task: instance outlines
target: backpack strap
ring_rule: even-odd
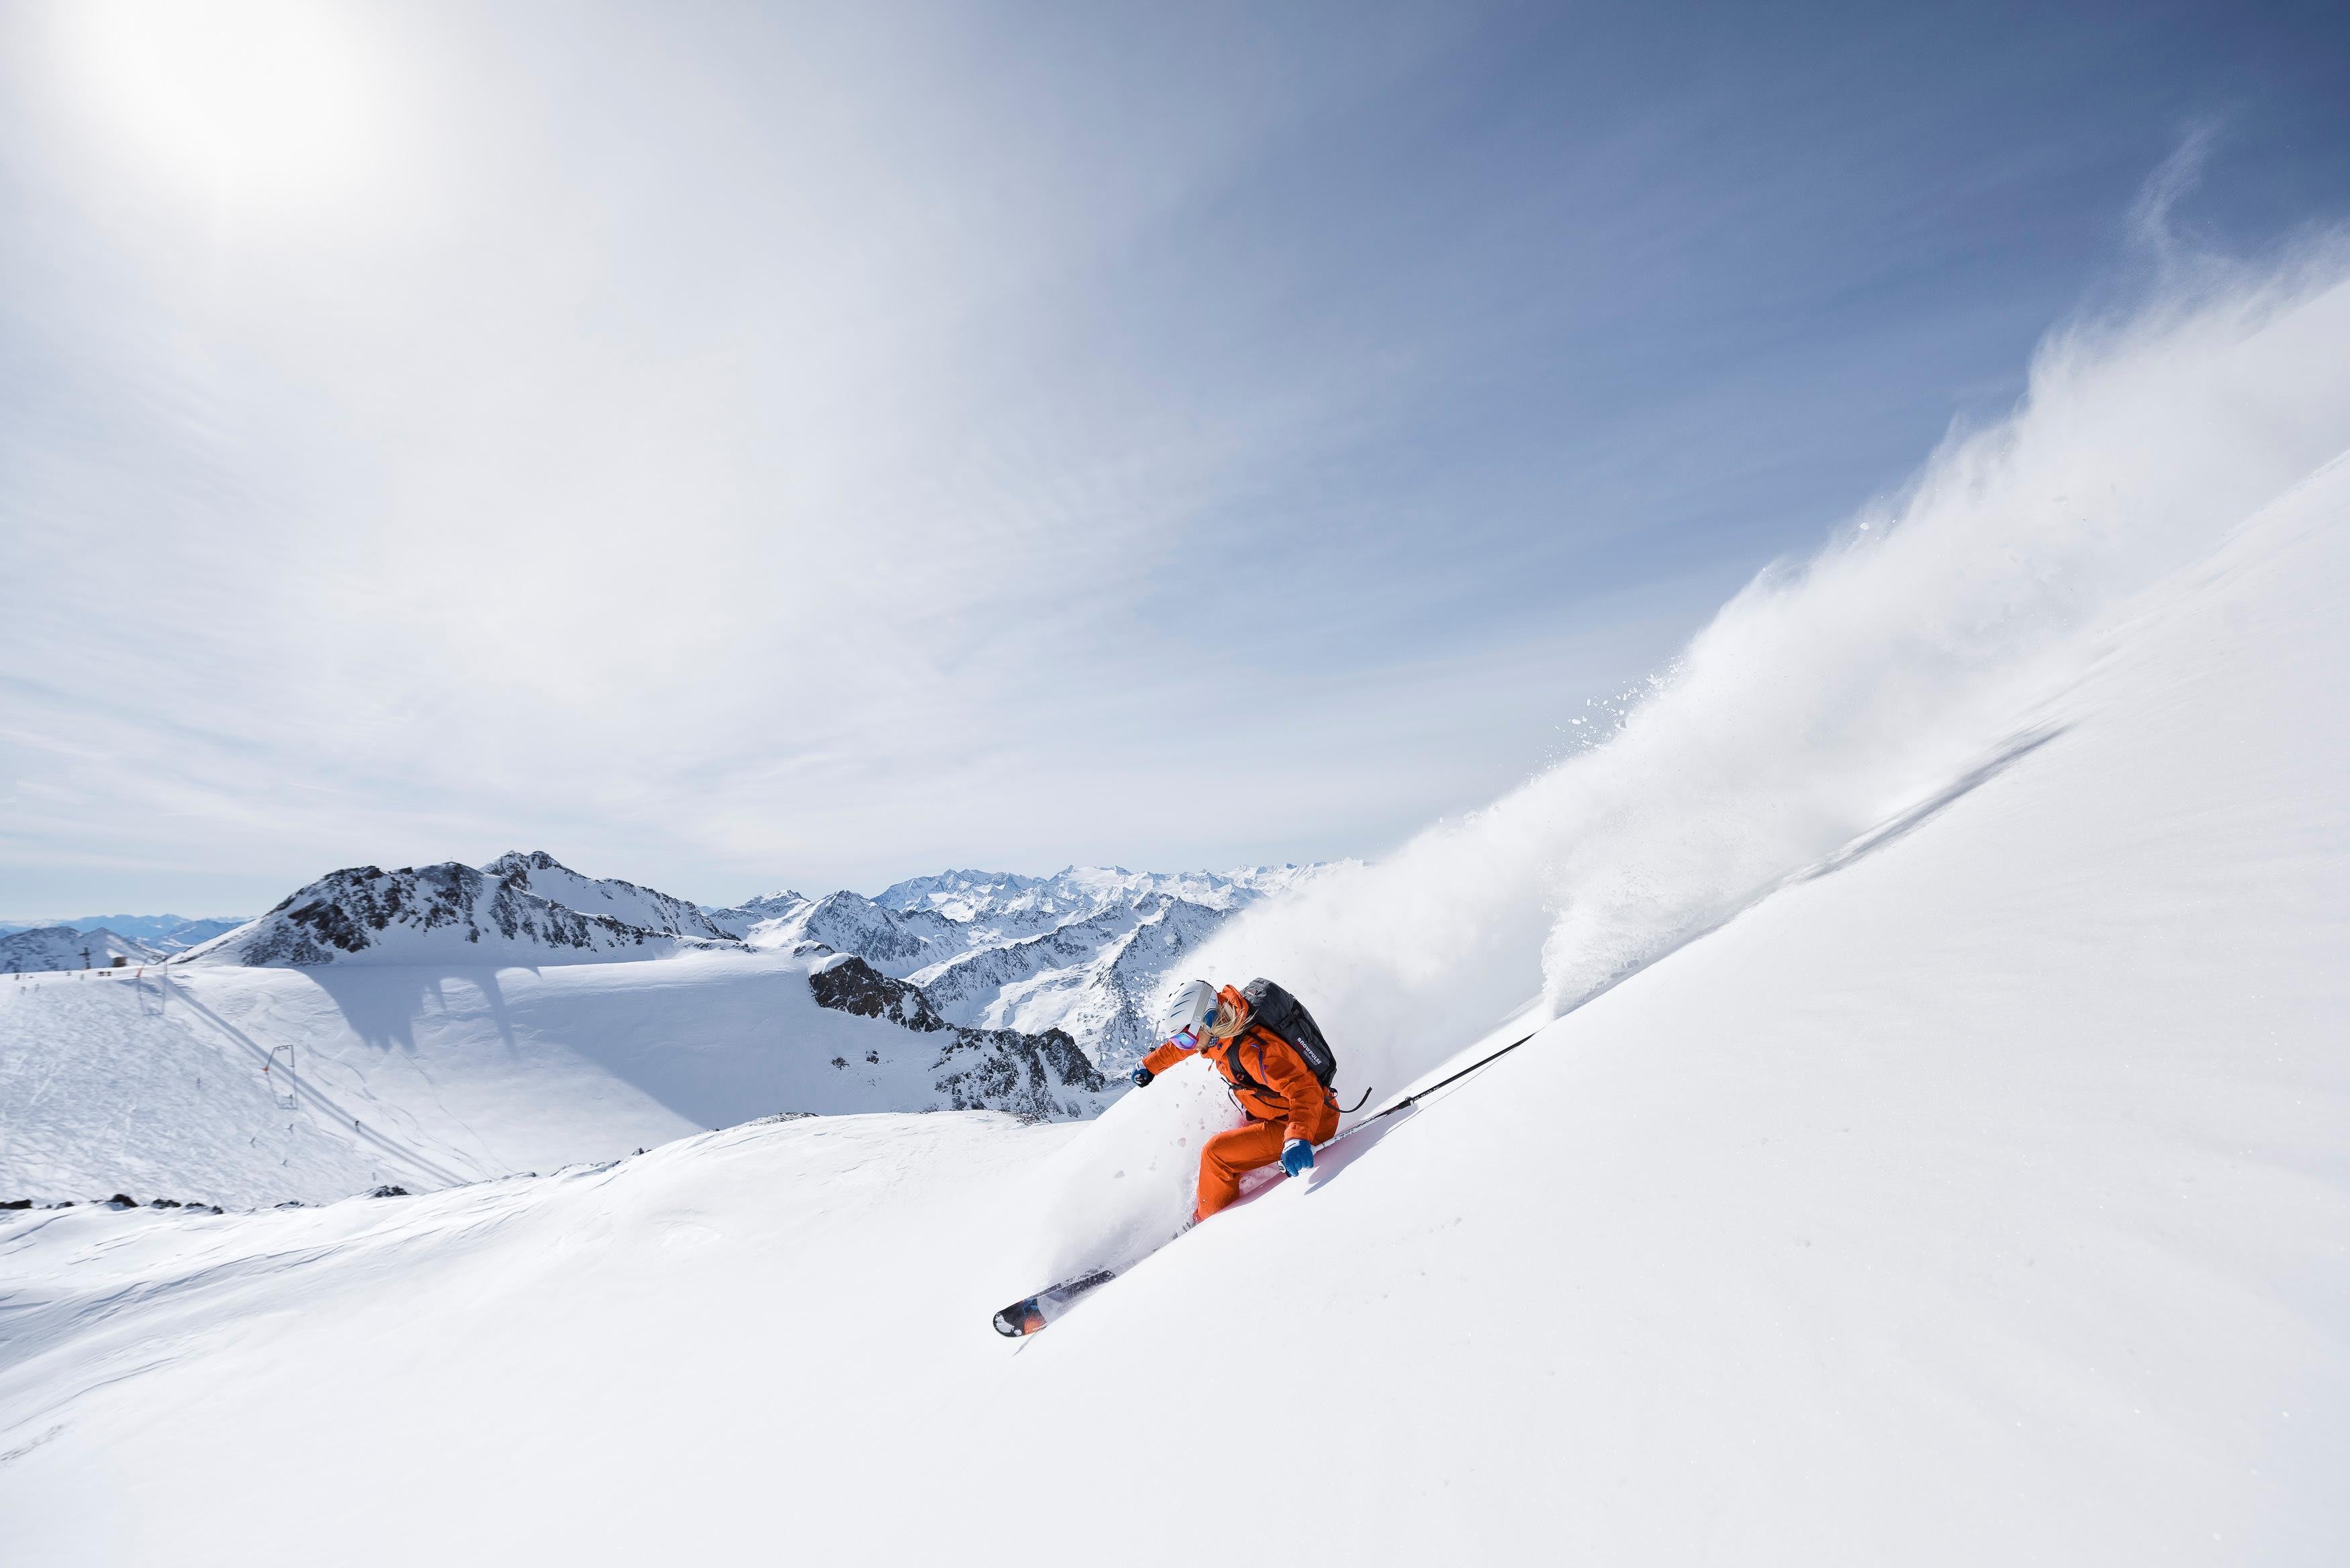
[[[1233,1039],[1224,1056],[1228,1075],[1236,1085],[1249,1091],[1286,1104],[1286,1097],[1249,1073],[1241,1058],[1242,1047],[1257,1030],[1253,1027]],[[1260,1040],[1257,1044],[1260,1069],[1263,1064],[1263,1044]]]

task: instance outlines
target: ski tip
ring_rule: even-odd
[[[1008,1337],[1019,1338],[1035,1333],[1045,1325],[1038,1300],[1032,1297],[1002,1309],[993,1315],[993,1324],[998,1333]]]
[[[1008,1337],[1024,1337],[1045,1328],[1049,1318],[1058,1317],[1079,1296],[1116,1278],[1112,1270],[1096,1270],[1065,1282],[999,1311],[992,1319],[996,1331]]]

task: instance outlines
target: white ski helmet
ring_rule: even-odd
[[[1204,980],[1191,980],[1178,989],[1162,1007],[1159,1015],[1159,1037],[1163,1042],[1188,1032],[1197,1040],[1203,1032],[1207,1021],[1213,1017],[1219,1004],[1216,989]]]

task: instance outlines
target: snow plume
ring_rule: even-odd
[[[1731,916],[1756,898],[2030,742],[2033,701],[2091,656],[2085,629],[2350,446],[2350,246],[2335,236],[2265,272],[2161,257],[2164,303],[2054,334],[2034,356],[2026,395],[2004,421],[1950,439],[1902,493],[1856,516],[1807,564],[1773,566],[1727,605],[1604,741],[1464,820],[1431,827],[1380,865],[1347,871],[1239,918],[1201,951],[1197,971],[1238,983],[1259,972],[1283,980],[1310,1002],[1339,1049],[1346,1097],[1367,1085],[1390,1095],[1532,1004],[1535,1018],[1564,1012]]]

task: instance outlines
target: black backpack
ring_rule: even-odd
[[[1260,977],[1251,981],[1241,992],[1250,1008],[1250,1025],[1266,1029],[1292,1046],[1326,1089],[1332,1085],[1337,1068],[1334,1053],[1308,1011],[1286,991],[1271,981]]]

